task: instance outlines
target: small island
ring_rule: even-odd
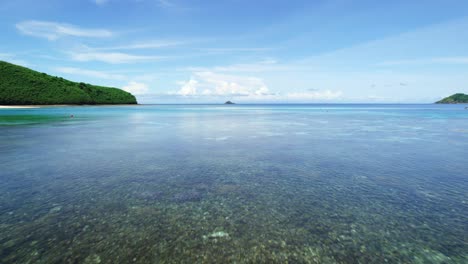
[[[438,104],[468,104],[468,94],[458,93],[451,96],[445,98],[435,103]]]
[[[229,105],[236,104],[230,101],[227,101],[223,104],[227,104]]]
[[[132,94],[117,88],[106,87],[74,82],[58,77],[51,76],[47,74],[38,72],[27,68],[2,61],[0,61],[0,105],[61,105],[65,104],[74,105],[82,105],[87,104],[91,105],[110,104],[137,104],[137,100]]]

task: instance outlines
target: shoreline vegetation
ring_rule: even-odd
[[[0,105],[22,105],[26,106],[47,105],[96,105],[137,104],[135,96],[123,90],[116,88],[93,85],[81,82],[73,82],[60,77],[51,76],[45,73],[41,73],[27,68],[2,61],[0,61]]]
[[[436,104],[468,104],[468,94],[458,93],[451,96],[445,98],[441,100],[436,102]]]
[[[51,104],[49,105],[0,105],[0,109],[24,109],[39,108],[43,108],[48,107],[46,108],[57,107],[72,107],[99,106],[104,106],[102,107],[109,106],[145,106],[141,104],[92,104],[94,105],[88,104],[84,104],[80,105],[74,104]]]

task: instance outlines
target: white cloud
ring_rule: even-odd
[[[123,91],[124,90],[133,94],[134,95],[142,95],[147,94],[149,93],[149,89],[147,84],[138,82],[130,81],[127,85],[123,87]]]
[[[103,29],[92,29],[82,28],[71,24],[42,21],[30,20],[28,21],[24,21],[16,24],[16,28],[23,34],[37,37],[45,38],[49,40],[55,40],[59,38],[68,36],[79,37],[103,38],[110,37],[114,35],[111,31]]]
[[[341,100],[343,95],[342,91],[327,89],[309,89],[305,91],[294,92],[294,91],[282,93],[272,92],[262,78],[243,75],[241,70],[235,74],[226,74],[222,72],[216,72],[216,68],[210,72],[209,70],[192,72],[192,76],[188,81],[178,82],[180,89],[176,92],[170,94],[184,97],[201,98],[205,100],[219,100],[219,98],[228,98],[232,100],[247,102],[309,102],[326,101]],[[264,64],[275,64],[274,60]]]
[[[268,88],[262,79],[254,77],[221,74],[209,71],[202,72],[195,72],[190,80],[185,82],[178,82],[181,86],[180,90],[175,94],[186,96],[259,96],[271,94]]]
[[[85,76],[96,78],[105,79],[117,80],[121,80],[125,79],[125,76],[117,74],[113,74],[105,72],[90,70],[71,67],[56,67],[55,70],[62,73]]]
[[[190,81],[184,82],[180,82],[178,83],[182,85],[180,89],[177,93],[179,95],[186,96],[197,95],[197,91],[198,81],[193,79],[188,80]]]
[[[150,61],[155,61],[163,59],[163,57],[157,56],[150,56],[134,55],[125,53],[117,52],[91,52],[93,51],[88,52],[70,52],[71,58],[76,61],[99,61],[107,63],[115,64],[128,63],[145,62]]]
[[[127,45],[116,46],[99,48],[95,48],[95,50],[127,50],[146,49],[155,49],[169,47],[181,45],[185,44],[187,42],[181,41],[159,40],[155,40],[151,41],[134,43]]]

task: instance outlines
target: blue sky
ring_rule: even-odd
[[[351,103],[420,103],[431,102],[456,92],[468,92],[468,0],[385,1],[353,0],[282,1],[250,0],[209,1],[191,0],[90,0],[63,1],[1,0],[0,8],[0,59],[73,80],[122,88],[136,94],[140,103],[206,103],[230,100],[248,103],[306,103],[310,102]]]

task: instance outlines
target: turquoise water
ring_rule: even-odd
[[[468,111],[461,105],[152,105],[146,106],[62,107],[32,109],[0,109],[0,263],[338,263],[468,263]]]

